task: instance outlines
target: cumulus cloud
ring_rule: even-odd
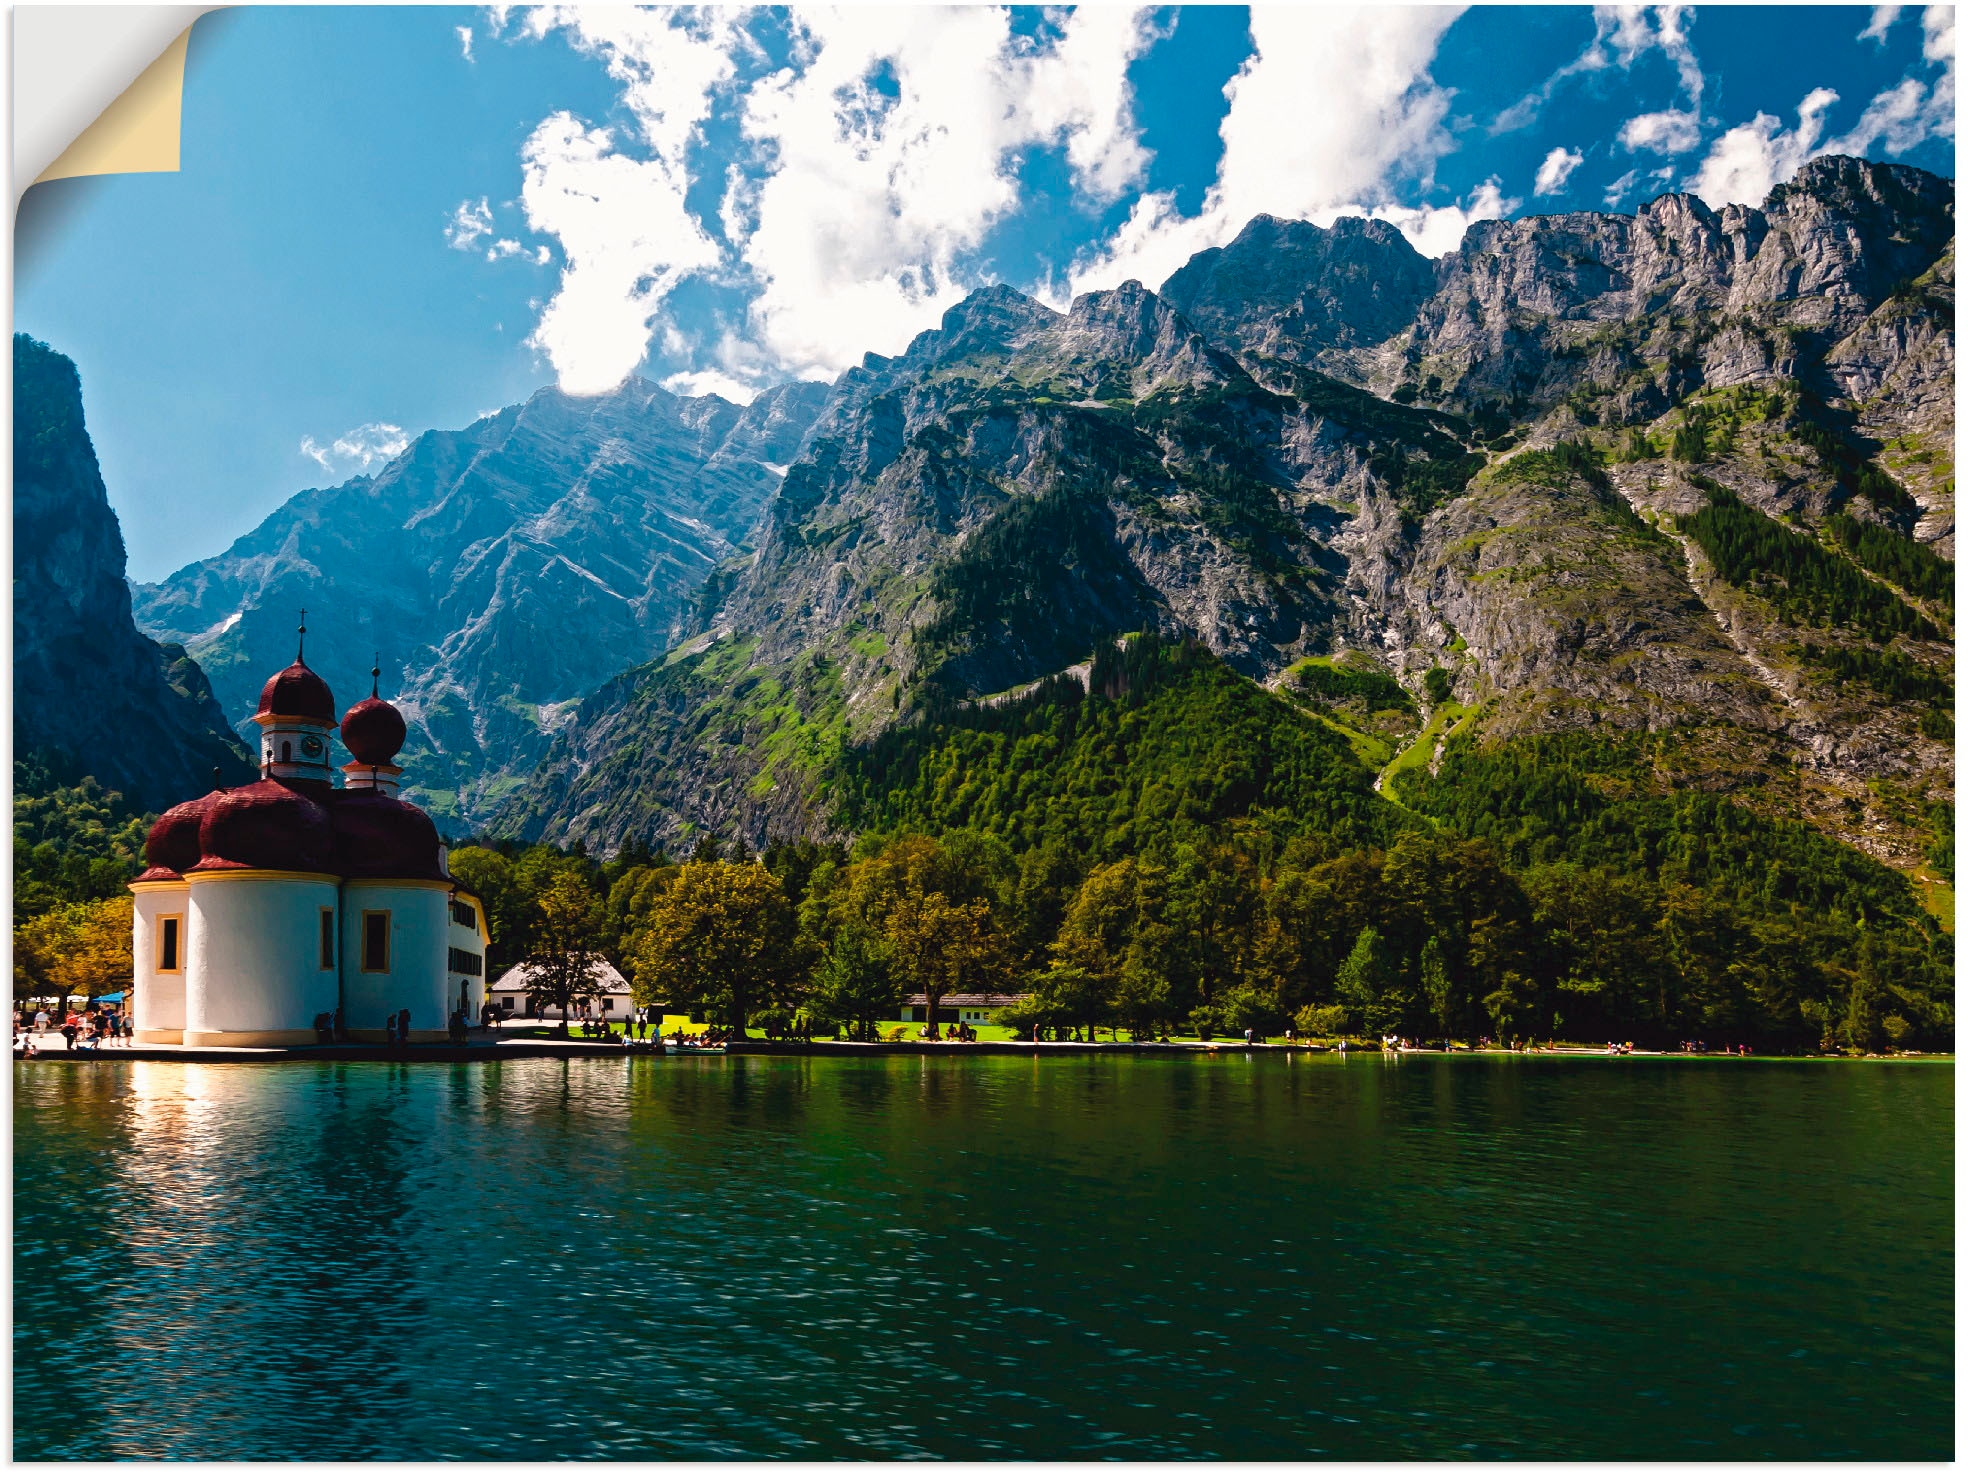
[[[474,32],[470,26],[455,26],[455,32],[460,42],[463,59],[470,63],[474,60],[473,51]]]
[[[347,474],[357,470],[366,471],[374,465],[387,462],[403,452],[408,446],[408,437],[399,426],[385,423],[367,423],[338,436],[325,447],[311,436],[305,436],[299,444],[300,453],[313,460],[325,471],[332,474]]]
[[[1559,146],[1552,149],[1543,160],[1536,173],[1533,194],[1542,197],[1563,192],[1572,174],[1584,161],[1584,153]]]
[[[1521,199],[1503,196],[1499,180],[1493,177],[1477,186],[1460,204],[1414,208],[1383,206],[1371,211],[1373,217],[1387,220],[1402,230],[1419,253],[1437,259],[1458,248],[1469,226],[1479,221],[1503,218],[1522,205]]]
[[[1760,205],[1775,185],[1789,180],[1803,163],[1823,150],[1817,146],[1823,130],[1825,110],[1839,99],[1831,89],[1819,88],[1809,93],[1798,106],[1796,127],[1785,129],[1777,117],[1761,112],[1749,123],[1734,127],[1715,140],[1697,172],[1685,181],[1684,187],[1715,209],[1730,203]]]
[[[1775,184],[1787,182],[1807,160],[1829,153],[1863,156],[1877,148],[1896,156],[1933,138],[1952,138],[1955,128],[1955,51],[1953,6],[1928,6],[1922,14],[1922,60],[1931,77],[1909,75],[1871,99],[1851,131],[1824,140],[1825,111],[1838,100],[1835,91],[1817,87],[1799,103],[1796,126],[1785,130],[1779,119],[1763,112],[1714,141],[1699,170],[1684,185],[1716,208],[1727,202],[1759,204]],[[1875,10],[1872,28],[1884,33],[1896,17],[1882,15],[1888,6]]]
[[[1632,191],[1640,176],[1639,171],[1635,169],[1628,171],[1610,184],[1603,195],[1604,203],[1607,209],[1617,209]]]
[[[1877,145],[1896,156],[1934,137],[1953,137],[1955,126],[1955,66],[1954,11],[1953,6],[1930,6],[1923,11],[1923,61],[1940,72],[1931,82],[1909,74],[1896,85],[1874,96],[1851,131],[1829,142],[1823,151],[1861,155]]]
[[[1673,4],[1656,7],[1651,11],[1640,7],[1600,8],[1601,32],[1619,66],[1629,69],[1639,58],[1657,50],[1675,67],[1683,104],[1636,116],[1624,123],[1617,137],[1628,151],[1650,151],[1672,157],[1699,147],[1702,131],[1701,106],[1705,88],[1704,77],[1685,26],[1686,6]]]
[[[1868,25],[1859,35],[1858,39],[1874,41],[1883,44],[1891,28],[1899,18],[1904,8],[1900,5],[1879,5],[1872,8]]]
[[[1184,217],[1167,193],[1144,194],[1105,245],[1075,265],[1070,278],[1074,293],[1134,278],[1156,286],[1197,250],[1226,242],[1260,212],[1328,223],[1341,214],[1378,214],[1397,221],[1411,237],[1437,245],[1491,203],[1481,188],[1463,205],[1429,208],[1400,207],[1398,185],[1420,193],[1433,183],[1434,163],[1455,146],[1445,123],[1451,96],[1428,73],[1443,31],[1461,14],[1452,8],[1358,9],[1269,7],[1251,10],[1252,54],[1224,89],[1230,105],[1220,130],[1224,150],[1217,177],[1197,215]]]
[[[710,110],[712,93],[733,75],[732,52],[739,36],[734,13],[543,7],[525,11],[521,27],[534,38],[564,28],[576,48],[603,60],[635,122],[640,151],[625,151],[612,128],[591,126],[563,110],[542,121],[522,147],[522,204],[529,227],[558,240],[565,259],[558,290],[547,304],[529,341],[549,359],[565,392],[602,393],[623,381],[639,365],[668,296],[684,277],[717,267],[721,252],[687,204],[689,150]]]
[[[491,34],[519,40],[557,35],[602,63],[619,88],[624,118],[593,120],[560,111],[540,122],[521,150],[525,224],[558,245],[560,279],[530,338],[569,392],[603,392],[634,371],[652,350],[689,368],[664,380],[678,391],[744,396],[779,376],[829,376],[873,351],[894,352],[985,279],[980,257],[995,229],[1024,205],[1020,172],[1033,149],[1056,150],[1081,200],[1106,205],[1140,188],[1148,167],[1127,70],[1159,36],[1151,11],[1087,6],[1045,12],[1035,34],[1017,34],[1004,8],[805,9],[774,13],[562,7],[489,12]],[[1493,178],[1451,204],[1433,203],[1435,163],[1456,145],[1446,120],[1452,95],[1428,75],[1437,45],[1459,10],[1258,8],[1251,13],[1253,52],[1228,86],[1218,175],[1193,216],[1163,192],[1138,196],[1118,229],[1067,269],[1058,296],[1135,277],[1157,284],[1199,248],[1228,240],[1258,212],[1329,222],[1341,214],[1371,214],[1395,223],[1429,255],[1452,249],[1469,223],[1516,209]],[[693,277],[741,297],[702,337],[684,338],[669,305],[678,284]],[[488,203],[462,205],[446,237],[497,260],[534,250],[496,227]],[[720,128],[715,155],[704,143],[710,120]]]
[[[1498,114],[1489,127],[1492,135],[1519,130],[1532,124],[1562,85],[1574,77],[1604,72],[1615,67],[1629,71],[1639,59],[1659,49],[1674,66],[1690,112],[1698,115],[1704,80],[1683,23],[1686,6],[1672,4],[1653,8],[1631,5],[1599,5],[1594,8],[1594,35],[1578,55],[1550,75],[1541,86]]]
[[[670,292],[683,277],[718,265],[719,249],[684,204],[686,181],[659,159],[639,159],[618,151],[612,131],[589,127],[563,111],[538,126],[522,149],[522,200],[529,225],[558,239],[565,258],[558,291],[546,305],[529,341],[547,356],[567,393],[605,393],[632,373],[644,355],[655,322]]]
[[[1126,68],[1152,39],[1145,14],[1083,6],[1063,16],[1058,35],[1040,43],[1013,36],[1008,13],[998,9],[925,7],[794,12],[800,61],[759,81],[745,99],[743,129],[777,164],[759,180],[740,180],[725,200],[724,223],[760,291],[750,308],[753,338],[777,362],[805,376],[834,372],[858,360],[865,349],[894,352],[974,286],[959,263],[1019,201],[1016,156],[1032,144],[1063,145],[1076,186],[1095,199],[1110,199],[1138,180],[1148,160],[1134,124]]]
[[[1623,124],[1618,136],[1621,144],[1630,151],[1649,151],[1666,155],[1676,155],[1690,151],[1699,145],[1701,138],[1700,118],[1696,112],[1669,109],[1632,117]]]
[[[445,228],[444,235],[448,246],[458,250],[472,250],[483,237],[492,233],[494,226],[488,198],[482,197],[475,202],[467,200],[459,205]]]
[[[628,139],[560,113],[541,124],[523,152],[528,225],[557,238],[566,257],[561,285],[533,337],[570,391],[598,391],[622,380],[664,328],[664,303],[679,281],[692,274],[756,289],[745,334],[717,348],[719,381],[731,390],[759,374],[836,372],[871,347],[896,350],[975,284],[958,264],[1018,202],[1018,152],[1033,144],[1062,147],[1075,187],[1091,201],[1108,201],[1139,181],[1148,161],[1135,124],[1127,66],[1155,37],[1147,13],[1091,6],[1057,14],[1041,39],[1013,36],[1008,13],[998,9],[798,10],[787,21],[791,43],[785,64],[746,78],[766,64],[738,11],[641,11],[572,7],[523,12],[522,34],[564,33],[577,49],[603,60],[636,127]],[[692,151],[715,101],[733,95],[746,150],[731,163],[713,229],[690,205]]]
[[[661,386],[669,392],[689,397],[716,395],[738,404],[749,404],[759,391],[757,384],[714,369],[680,372],[663,379]]]

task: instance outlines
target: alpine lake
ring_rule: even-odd
[[[1226,1053],[1209,1056],[556,1058],[486,1064],[35,1062],[15,1064],[14,1453],[23,1459],[1057,1458],[1949,1458],[1954,1454],[1953,1063]]]

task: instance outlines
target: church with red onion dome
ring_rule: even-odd
[[[266,681],[253,721],[261,728],[259,781],[194,797],[162,814],[147,835],[146,868],[130,886],[135,895],[133,1011],[140,1041],[197,1046],[285,1046],[316,1042],[318,1017],[339,1017],[342,1031],[356,1040],[383,1041],[387,1020],[408,1011],[410,1040],[443,1041],[454,1012],[475,1019],[484,1000],[484,960],[489,935],[482,903],[449,877],[445,845],[428,815],[396,796],[403,769],[394,762],[408,733],[401,712],[379,696],[380,667],[372,670],[372,692],[336,719],[332,690],[305,662],[305,623],[295,662]],[[336,733],[349,756],[338,787],[332,771]]]

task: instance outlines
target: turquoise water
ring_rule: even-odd
[[[536,1060],[489,1065],[16,1064],[15,1454],[28,1458],[1287,1457],[1951,1457],[1953,1449],[1953,1066],[1686,1060],[1213,1058]]]

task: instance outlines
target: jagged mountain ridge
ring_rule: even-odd
[[[308,609],[310,660],[349,701],[367,692],[371,655],[380,652],[387,688],[412,727],[404,758],[410,791],[454,832],[476,821],[538,760],[571,704],[615,672],[662,650],[701,582],[742,543],[827,394],[823,385],[788,383],[742,408],[717,397],[681,398],[637,379],[606,395],[579,400],[550,389],[459,430],[426,432],[379,473],[296,495],[226,551],[136,590],[137,617],[148,630],[183,642],[204,664],[228,712],[248,718],[265,674],[291,658],[298,612]]]
[[[508,831],[611,845],[624,837],[825,828],[829,754],[941,700],[982,698],[1071,664],[1102,638],[1142,626],[1194,637],[1252,677],[1273,681],[1298,658],[1352,648],[1378,658],[1412,689],[1438,665],[1490,735],[1593,726],[1712,731],[1722,759],[1691,778],[1727,787],[1772,761],[1797,772],[1781,802],[1838,827],[1837,803],[1865,812],[1838,830],[1892,857],[1902,836],[1865,794],[1877,778],[1951,793],[1951,750],[1918,728],[1919,711],[1822,678],[1790,654],[1798,633],[1777,621],[1756,635],[1671,518],[1701,505],[1704,481],[1816,533],[1830,515],[1910,531],[1951,553],[1951,399],[1932,390],[1952,377],[1952,184],[1900,167],[1821,159],[1756,212],[1669,196],[1630,216],[1569,215],[1487,224],[1442,263],[1422,263],[1394,230],[1343,220],[1330,231],[1268,220],[1176,274],[1158,296],[1134,285],[1080,299],[1064,317],[1001,287],[974,295],[895,360],[874,358],[839,381],[771,510],[755,555],[708,629],[657,664],[622,676],[594,695],[502,821]],[[1569,435],[1615,454],[1638,431],[1654,456],[1696,418],[1730,437],[1722,454],[1595,469],[1521,455]],[[1926,452],[1929,474],[1903,476],[1911,505],[1853,495],[1853,468]],[[1765,390],[1769,418],[1738,426],[1736,393]],[[1909,643],[1906,657],[1935,668],[1952,650],[1946,640]],[[1883,455],[1867,431],[1906,424]]]
[[[17,759],[39,759],[57,782],[89,775],[142,808],[157,810],[210,787],[215,767],[227,782],[248,779],[252,757],[232,733],[202,671],[180,646],[148,640],[135,627],[125,575],[125,547],[85,422],[79,375],[72,360],[33,339],[15,334],[14,360],[14,748]]]

